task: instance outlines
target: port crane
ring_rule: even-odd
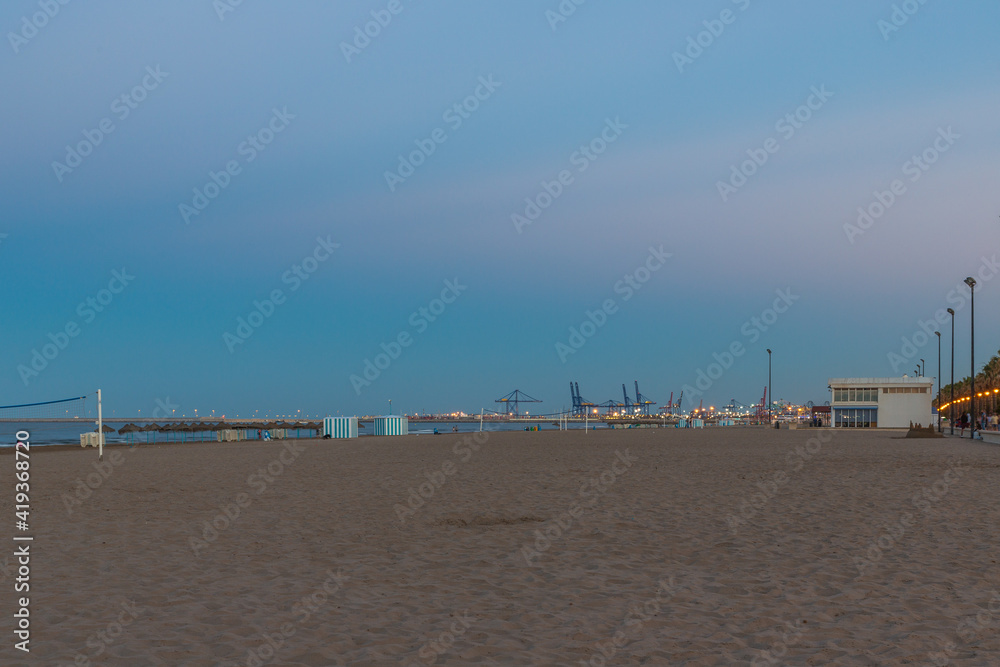
[[[519,408],[521,403],[539,403],[543,401],[534,398],[519,390],[517,389],[504,396],[495,400],[495,402],[504,404],[505,412],[508,415],[512,415],[516,417],[520,416]]]
[[[612,399],[598,405],[597,407],[606,408],[606,414],[610,415],[614,412],[620,412],[621,409],[624,408],[624,404],[623,404]]]
[[[666,414],[673,414],[674,405],[673,402],[673,392],[671,392],[669,402],[661,407],[657,410]]]
[[[737,406],[745,410],[749,410],[749,406],[742,403],[733,398],[727,406],[730,412],[737,412]]]
[[[763,424],[767,417],[767,410],[766,406],[767,398],[767,387],[765,386],[763,390],[763,395],[760,401],[760,403],[754,406],[754,418],[757,424]]]
[[[626,387],[623,382],[622,387],[624,399],[624,410],[627,414],[629,410],[635,407],[627,393]]]
[[[656,402],[650,400],[645,396],[641,394],[639,390],[638,381],[635,381],[636,405],[637,410],[641,412],[641,414],[649,416],[650,412],[650,406],[656,404]]]
[[[595,406],[595,404],[582,398],[579,388],[579,384],[571,381],[570,383],[572,402],[572,412],[574,415],[581,416],[590,408]]]

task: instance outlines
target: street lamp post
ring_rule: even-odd
[[[941,334],[938,330],[934,332],[938,340],[938,372],[937,376],[938,394],[937,402],[938,406],[938,432],[942,432],[941,421],[941,343]]]
[[[920,367],[921,371],[921,376],[925,376],[926,372],[926,364],[924,359],[920,359],[921,363]]]
[[[970,420],[970,439],[974,439],[976,419],[975,410],[975,375],[974,352],[974,288],[977,282],[971,277],[967,277],[964,282],[970,287],[970,304],[971,308],[970,323]]]
[[[773,396],[771,388],[771,360],[772,350],[767,348],[768,358],[768,422],[770,427],[772,423],[771,404],[773,403]]]
[[[951,393],[949,407],[950,436],[954,434],[954,320],[955,312],[951,307],[946,310],[951,316],[951,344],[950,383]]]

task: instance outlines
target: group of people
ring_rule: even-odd
[[[986,430],[997,431],[1000,420],[996,414],[987,415],[984,410],[976,421],[975,430]],[[972,424],[972,418],[970,413],[966,412],[961,417],[956,425],[960,427],[962,435],[966,428],[970,428]]]

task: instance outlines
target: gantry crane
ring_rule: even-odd
[[[579,384],[571,381],[570,383],[572,402],[572,412],[574,415],[581,416],[590,408],[594,407],[595,404],[582,398],[579,388]]]
[[[506,415],[520,416],[519,407],[520,403],[539,403],[543,401],[532,397],[519,390],[515,390],[495,401],[495,402],[504,404]]]
[[[644,396],[640,393],[637,380],[635,381],[636,403],[637,409],[644,415],[650,415],[650,406],[657,403],[648,399],[649,398]]]

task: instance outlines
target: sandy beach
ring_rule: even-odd
[[[0,661],[7,665],[769,665],[987,665],[1000,659],[1000,447],[958,439],[908,440],[895,431],[729,429],[647,429],[583,432],[527,432],[252,443],[147,445],[106,449],[103,472],[95,468],[96,450],[31,451],[30,655],[13,648],[16,564],[9,548],[3,557],[4,629]],[[13,455],[3,460],[3,512],[13,516]]]

